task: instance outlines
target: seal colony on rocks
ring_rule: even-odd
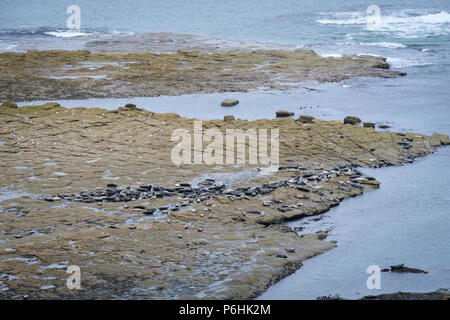
[[[158,114],[129,105],[115,110],[77,108],[66,109],[55,102],[42,105],[16,108],[8,104],[0,106],[0,147],[2,192],[14,195],[2,198],[0,221],[0,268],[2,272],[0,297],[19,299],[26,295],[32,298],[138,298],[154,299],[189,298],[242,299],[256,297],[272,284],[301,267],[302,261],[334,247],[334,243],[325,241],[326,232],[301,237],[292,229],[281,223],[287,220],[318,215],[339,204],[342,200],[379,187],[379,181],[360,172],[359,166],[377,167],[402,164],[434,152],[435,148],[450,143],[448,136],[377,131],[373,128],[311,118],[280,118],[251,121],[237,119],[232,121],[215,120],[203,121],[204,128],[228,129],[279,128],[281,165],[276,169],[253,166],[174,165],[170,160],[170,150],[176,144],[169,139],[176,128],[192,128],[195,119],[187,119],[174,114]],[[67,265],[77,265],[81,268],[83,290],[74,292],[65,287]]]

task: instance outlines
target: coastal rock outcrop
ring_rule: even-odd
[[[171,162],[171,150],[178,143],[170,139],[175,129],[186,128],[192,132],[195,119],[188,119],[175,114],[157,114],[144,110],[125,108],[110,111],[97,108],[64,108],[56,104],[23,106],[18,109],[2,108],[0,118],[0,146],[2,183],[18,196],[1,200],[0,231],[0,268],[4,274],[14,275],[20,272],[19,280],[0,279],[10,290],[0,292],[3,299],[26,293],[31,298],[140,298],[157,299],[206,297],[220,299],[246,299],[258,296],[267,286],[297,270],[304,260],[332,248],[336,245],[323,239],[325,232],[302,238],[292,229],[281,224],[290,219],[312,217],[325,212],[345,199],[376,188],[379,183],[359,170],[359,166],[379,167],[403,164],[433,152],[436,146],[447,143],[448,136],[368,130],[360,126],[343,125],[342,121],[326,121],[316,118],[306,125],[291,118],[229,121],[216,120],[202,121],[205,128],[214,128],[224,133],[229,129],[264,129],[279,128],[279,170],[257,166],[238,166],[225,164],[199,165],[177,165]],[[83,290],[75,292],[59,285],[67,280],[66,269],[47,268],[50,264],[75,261],[83,271]],[[52,284],[58,289],[40,290]],[[115,279],[113,287],[104,279]],[[238,267],[230,274],[230,264]],[[278,258],[279,253],[288,258]]]
[[[18,108],[17,104],[14,103],[9,101],[4,101],[0,106],[0,107],[7,108]]]

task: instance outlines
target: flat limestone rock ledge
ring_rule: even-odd
[[[67,109],[54,102],[43,105],[14,108],[0,106],[0,170],[1,174],[0,209],[0,298],[9,299],[103,298],[168,299],[190,298],[241,299],[256,297],[272,284],[301,267],[303,260],[335,247],[322,236],[302,238],[280,222],[291,219],[313,217],[339,204],[342,200],[379,187],[375,178],[359,175],[355,166],[378,167],[412,162],[415,158],[434,152],[438,146],[449,143],[448,136],[437,134],[430,136],[414,133],[398,133],[344,124],[340,121],[313,119],[306,123],[290,118],[249,121],[241,120],[227,121],[219,120],[203,121],[204,128],[216,128],[224,132],[229,128],[278,128],[280,132],[280,157],[282,170],[258,171],[255,166],[175,165],[170,160],[170,153],[175,143],[170,139],[174,129],[183,128],[193,131],[193,121],[174,114],[159,114],[131,107],[112,110],[77,108]],[[238,199],[218,195],[169,214],[148,215],[143,208],[161,208],[188,200],[175,197],[140,199],[127,202],[82,202],[59,200],[43,201],[40,197],[50,195],[88,193],[115,185],[119,187],[149,185],[169,187],[211,177],[218,180],[222,177],[237,177],[234,188],[288,181],[297,177],[318,182],[301,188],[288,184],[269,193]],[[82,290],[69,290],[66,286],[68,264],[80,266]],[[247,176],[256,172],[261,175]]]
[[[371,296],[366,296],[361,299],[364,300],[450,300],[450,294],[447,290],[443,289],[444,290],[439,290],[431,292],[422,293],[418,292],[401,292],[401,291],[393,293],[383,294]]]
[[[370,56],[344,56],[340,58],[322,57],[310,50],[302,49],[292,50],[250,50],[234,49],[226,52],[181,51],[166,53],[137,52],[131,53],[97,53],[86,50],[71,51],[55,50],[42,51],[30,50],[25,53],[5,52],[0,54],[0,100],[22,101],[60,99],[72,99],[118,97],[124,98],[131,97],[226,92],[242,92],[263,87],[274,90],[300,87],[302,83],[309,81],[334,82],[345,80],[354,77],[380,77],[391,78],[405,75],[401,72],[390,70],[385,58]]]

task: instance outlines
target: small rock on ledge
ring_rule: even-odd
[[[375,128],[375,124],[370,122],[364,122],[363,125],[363,127],[368,128]]]
[[[232,115],[228,115],[224,116],[224,121],[226,121],[226,122],[235,120],[234,116]]]

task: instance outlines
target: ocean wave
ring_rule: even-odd
[[[419,66],[430,65],[430,63],[425,61],[420,61],[415,59],[409,58],[408,58],[407,58],[387,57],[386,61],[391,67],[396,68],[402,68],[415,66]]]
[[[327,58],[331,57],[334,58],[341,58],[342,56],[342,54],[334,53],[318,53],[319,56]]]
[[[397,14],[389,15],[384,15],[381,12],[381,24],[396,24],[408,22],[420,22],[430,24],[441,24],[450,23],[450,15],[447,11],[442,11],[438,13],[419,15],[409,15],[403,12]],[[320,19],[315,21],[321,24],[335,24],[339,25],[352,24],[367,24],[367,14],[360,12],[342,12],[335,15],[338,17],[343,17],[347,16],[347,18],[341,19]]]
[[[73,37],[86,36],[91,34],[83,32],[77,31],[65,31],[60,30],[56,31],[44,32],[44,34],[51,36],[63,38],[69,38]]]
[[[385,13],[381,10],[380,21],[380,29],[377,31],[386,32],[392,32],[404,38],[415,38],[430,35],[446,35],[450,34],[450,13],[443,11],[435,13],[422,13],[420,14],[414,11],[403,10],[398,12],[390,13]],[[364,12],[341,12],[332,14],[332,18],[326,19],[320,19],[316,20],[319,24],[330,25],[366,25],[368,15]]]
[[[368,43],[360,42],[359,45],[366,46],[371,46],[387,48],[393,49],[402,48],[406,48],[407,46],[401,43],[389,42],[372,42]]]
[[[68,37],[85,36],[93,34],[96,34],[96,32],[83,32],[78,30],[62,29],[57,29],[49,27],[41,27],[37,28],[29,27],[22,27],[24,28],[12,29],[4,29],[0,30],[0,35],[2,38],[11,39],[26,37],[47,36],[60,37],[64,38]]]
[[[16,48],[18,46],[15,44],[1,43],[0,41],[0,52],[10,51]]]

